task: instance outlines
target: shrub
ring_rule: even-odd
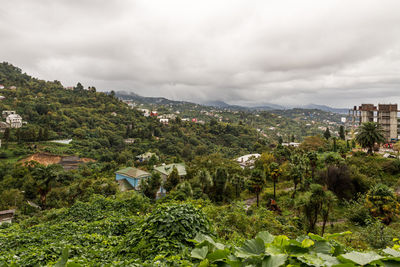
[[[167,203],[160,206],[149,215],[139,226],[126,236],[120,246],[119,253],[123,254],[129,257],[139,257],[144,260],[153,258],[157,255],[162,255],[167,256],[177,254],[183,252],[185,248],[193,246],[193,243],[189,242],[188,239],[193,239],[198,233],[211,234],[211,227],[210,223],[205,215],[191,204],[175,204]]]
[[[383,184],[378,184],[369,190],[366,196],[366,206],[369,208],[371,215],[381,220],[383,223],[388,224],[392,221],[393,217],[399,213],[399,204],[397,201],[392,189],[387,186]]]
[[[395,236],[394,232],[379,221],[370,221],[367,227],[364,229],[363,234],[367,242],[368,242],[371,247],[376,248],[384,248],[390,245],[392,245],[392,241]]]
[[[353,200],[347,203],[346,216],[347,219],[351,222],[357,225],[364,226],[369,222],[372,218],[368,209],[365,204],[365,200],[363,197],[359,197],[357,200]]]

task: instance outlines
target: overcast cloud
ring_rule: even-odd
[[[99,90],[125,90],[148,96],[157,96],[194,101],[223,100],[229,103],[254,105],[268,102],[287,105],[315,103],[341,107],[345,107],[364,102],[395,102],[400,104],[400,0],[338,0],[334,1],[298,0],[264,0],[260,1],[210,0],[193,1],[189,0],[140,0],[0,0],[0,61],[7,61],[40,78],[50,80],[59,80],[66,86],[74,85],[79,81],[86,86],[93,85]]]

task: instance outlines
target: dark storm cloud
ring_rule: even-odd
[[[337,106],[346,106],[363,101],[377,102],[382,101],[399,102],[400,44],[400,2],[396,0],[386,1],[355,0],[345,1],[297,1],[293,0],[273,1],[237,1],[233,0],[203,1],[174,0],[170,1],[90,0],[77,1],[65,0],[16,0],[2,2],[0,6],[0,60],[8,61],[41,78],[52,80],[60,80],[66,85],[72,85],[79,81],[86,85],[93,85],[102,90],[131,90],[144,95],[165,96],[170,98],[196,101],[218,99],[233,103],[258,104],[269,102],[284,104],[322,103]]]

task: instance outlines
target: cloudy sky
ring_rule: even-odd
[[[321,1],[309,0],[245,0],[241,1],[229,0],[158,0],[112,0],[0,0],[0,61],[7,61],[40,78],[50,80],[59,80],[66,86],[74,85],[79,81],[86,86],[93,85],[99,90],[125,90],[148,96],[164,96],[169,98],[195,101],[222,100],[229,103],[253,105],[265,103],[292,105],[315,103],[341,107],[346,107],[363,102],[400,102],[400,0],[327,0]]]

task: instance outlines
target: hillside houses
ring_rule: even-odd
[[[159,172],[163,181],[165,181],[169,175],[170,175],[174,168],[176,168],[180,177],[182,177],[186,176],[186,167],[184,163],[172,163],[174,164],[162,165],[154,168],[155,171]]]
[[[22,126],[22,117],[20,115],[16,114],[11,114],[6,117],[6,122],[9,126],[10,124],[10,128],[21,128]]]
[[[6,210],[0,211],[0,225],[4,223],[12,223],[13,217],[14,219],[15,210],[11,209],[13,210]]]
[[[121,191],[134,190],[140,190],[140,184],[143,179],[147,179],[151,177],[151,173],[145,171],[137,168],[132,167],[128,167],[117,171],[115,174],[116,176],[115,178],[118,184]],[[163,184],[166,182],[167,178],[172,172],[174,168],[176,168],[180,177],[186,176],[186,169],[184,163],[175,163],[173,164],[163,165],[155,167],[154,171],[159,173],[161,177],[162,183]],[[166,191],[161,184],[157,193],[157,197],[161,197],[165,195]]]
[[[155,153],[147,152],[142,154],[141,154],[137,156],[136,157],[139,162],[144,162],[150,160],[150,158],[154,156],[154,158],[155,156],[157,160],[158,158],[158,157]]]
[[[116,174],[116,180],[118,183],[121,191],[134,190],[139,190],[140,188],[140,184],[142,179],[146,179],[152,176],[151,175],[151,174],[145,171],[139,169],[137,168],[129,167],[117,171],[115,174]]]
[[[248,154],[240,157],[236,159],[236,163],[237,161],[239,164],[243,169],[247,167],[252,168],[254,164],[256,159],[260,157],[261,155],[257,153],[253,154]]]

